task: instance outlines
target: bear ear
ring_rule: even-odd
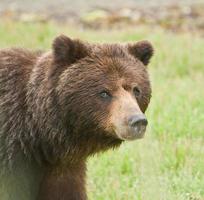
[[[77,40],[73,40],[68,37],[64,35],[61,35],[54,39],[52,47],[53,48],[54,60],[57,64],[71,64],[82,58],[86,57],[88,53],[88,50],[86,46],[81,41]]]
[[[134,44],[129,44],[128,46],[128,50],[130,54],[134,56],[134,57],[139,59],[139,60],[143,62],[144,65],[148,65],[151,57],[152,57],[153,53],[154,52],[153,47],[150,42],[146,41],[141,41],[139,42],[138,42]]]

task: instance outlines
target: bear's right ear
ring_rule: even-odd
[[[73,40],[68,37],[64,35],[61,35],[56,38],[55,39],[52,46],[53,50],[54,58],[55,63],[60,64],[71,64],[82,58],[86,57],[88,53],[88,50],[86,46],[81,41],[77,40]]]
[[[154,50],[152,44],[148,41],[140,41],[134,44],[130,44],[128,45],[128,49],[129,53],[135,57],[136,58],[140,60],[144,65],[148,65],[151,58],[153,54]]]

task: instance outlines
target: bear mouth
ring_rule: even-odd
[[[135,127],[129,127],[124,130],[121,130],[115,131],[115,134],[117,138],[123,141],[131,141],[139,139],[142,139],[145,135],[146,130],[146,126],[142,126],[138,127],[137,126]]]

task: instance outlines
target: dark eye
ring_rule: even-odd
[[[106,91],[102,91],[100,94],[100,97],[104,99],[110,99],[111,97],[110,93]]]
[[[138,87],[134,87],[133,91],[135,96],[135,97],[139,97],[141,93],[140,89]]]

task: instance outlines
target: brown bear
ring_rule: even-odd
[[[151,95],[151,88],[147,70],[147,66],[153,53],[152,45],[147,41],[124,44],[92,44],[83,42],[79,40],[74,40],[62,35],[54,39],[52,51],[44,53],[14,48],[0,50],[0,194],[1,200],[87,200],[85,185],[86,163],[87,157],[98,152],[117,147],[125,140],[132,140],[143,137],[147,123],[144,113],[149,103]]]

